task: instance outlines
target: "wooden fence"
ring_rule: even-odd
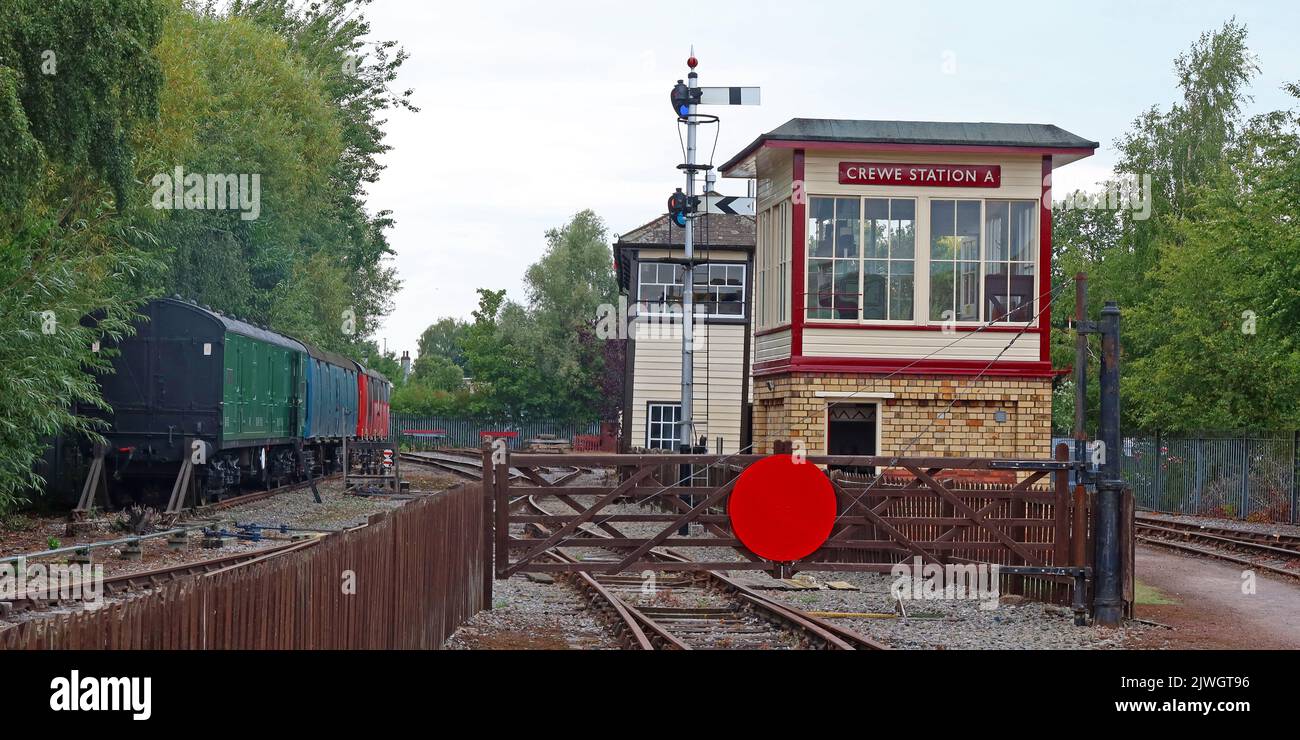
[[[0,649],[436,649],[473,614],[487,606],[483,492],[480,484],[459,486],[372,517],[366,526],[330,535],[310,546],[247,565],[182,579],[135,597],[108,603],[97,609],[38,617],[0,632]]]

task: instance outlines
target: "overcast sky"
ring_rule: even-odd
[[[521,274],[544,251],[544,232],[589,207],[607,222],[612,239],[662,213],[667,195],[683,182],[674,166],[682,161],[668,90],[687,70],[684,62],[693,43],[699,60],[700,84],[761,86],[762,106],[713,108],[723,118],[714,161],[722,163],[754,138],[793,117],[1050,123],[1103,144],[1095,156],[1057,171],[1054,190],[1086,187],[1107,176],[1115,160],[1114,142],[1144,108],[1176,99],[1173,59],[1204,31],[1219,27],[1234,12],[1217,3],[1163,2],[1004,3],[1000,2],[716,2],[700,3],[440,2],[378,0],[367,10],[375,39],[396,39],[412,54],[393,89],[413,88],[420,113],[391,112],[388,124],[388,170],[370,192],[369,206],[393,210],[396,225],[389,234],[404,287],[376,339],[396,353],[415,351],[419,333],[440,316],[470,317],[479,287],[502,289],[522,302]],[[1295,33],[1300,27],[1300,2],[1235,3],[1261,67],[1251,112],[1290,106],[1279,86],[1300,79]],[[744,180],[722,180],[719,191],[744,195]],[[713,129],[702,128],[703,157],[713,145]]]

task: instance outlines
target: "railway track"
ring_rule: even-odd
[[[402,461],[432,466],[461,476],[470,480],[481,481],[483,477],[481,456],[473,453],[443,452],[404,452],[399,454]],[[539,479],[515,468],[511,468],[510,475],[512,480],[526,479],[546,485],[563,485],[574,478],[584,473],[591,472],[590,468],[576,468],[569,466],[560,466],[546,469],[561,476],[555,480]]]
[[[320,538],[314,538],[305,540],[203,560],[107,577],[103,579],[101,597],[114,597],[137,591],[159,587],[183,578],[215,573],[249,565],[274,557],[314,546]],[[14,611],[21,612],[46,610],[67,603],[75,603],[61,596],[57,587],[46,586],[27,590],[22,596],[9,601]]]
[[[455,474],[470,480],[481,481],[483,476],[481,461],[474,462],[467,456],[461,456],[442,453],[420,452],[401,452],[398,456],[402,461],[430,466]]]
[[[701,570],[630,574],[573,573],[572,582],[583,591],[590,603],[608,617],[626,648],[647,650],[744,649],[818,649],[841,650],[888,649],[886,645],[782,604],[717,572]],[[549,554],[555,560],[597,564],[618,562],[618,557],[581,558],[562,548]],[[521,497],[511,502],[512,509],[528,508],[540,514],[549,513],[530,497]],[[689,562],[688,558],[667,549],[656,548],[653,555],[666,561]],[[589,525],[582,530],[593,537],[591,547],[603,551],[599,539],[608,535]]]
[[[1136,538],[1143,542],[1184,552],[1212,557],[1273,572],[1295,578],[1300,578],[1300,569],[1283,567],[1259,562],[1260,558],[1300,563],[1300,536],[1246,531],[1225,527],[1175,521],[1138,512],[1135,518]]]
[[[304,489],[310,487],[314,483],[318,483],[342,479],[342,473],[333,474],[309,480],[300,481],[279,486],[268,490],[239,495],[209,504],[194,507],[185,513],[190,516],[200,516],[215,511],[223,510],[262,500],[280,494]]]

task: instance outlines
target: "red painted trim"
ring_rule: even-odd
[[[805,322],[804,329],[865,330],[921,331],[944,331],[944,326],[927,324],[921,325],[887,324],[860,324],[816,322]],[[981,331],[985,333],[1020,333],[1026,329],[1020,325],[1004,325],[990,326],[972,325],[966,326],[958,325],[951,328],[957,332],[968,332]],[[1028,332],[1037,332],[1040,330],[1031,326]]]
[[[948,145],[930,144],[814,141],[796,140],[770,140],[763,143],[763,147],[803,150],[842,151],[901,151],[924,152],[961,152],[1036,155],[1073,154],[1092,155],[1096,149],[1088,147],[1023,147],[1000,145]]]
[[[1048,293],[1051,289],[1052,223],[1051,205],[1052,159],[1051,155],[1043,155],[1042,160],[1042,195],[1040,199],[1040,251],[1039,268],[1040,282],[1038,293],[1047,304],[1042,310],[1042,314],[1038,317],[1040,338],[1040,362],[1050,362],[1050,325],[1051,308]]]
[[[804,185],[805,175],[805,153],[803,149],[796,148],[793,153],[793,162],[792,175],[794,184],[792,210],[792,234],[791,245],[792,249],[791,324],[791,356],[796,357],[802,355],[803,326],[805,322],[806,260],[806,251],[807,199]]]
[[[757,331],[753,334],[756,338],[768,335],[791,330],[791,324],[787,324],[785,325],[779,326]]]
[[[940,187],[1001,188],[1001,166],[996,164],[951,164],[895,163],[840,161],[838,165],[838,182],[843,185],[883,185],[901,187]],[[947,182],[932,181],[929,177],[917,175],[918,171],[928,171],[932,177],[937,173],[944,173],[950,176],[954,173],[970,174],[974,176],[969,180]]]
[[[957,360],[888,358],[830,357],[791,357],[754,364],[754,377],[793,372],[828,373],[924,375],[984,376],[1050,378],[1055,374],[1049,363],[1035,362],[1001,361],[991,364],[983,360]]]

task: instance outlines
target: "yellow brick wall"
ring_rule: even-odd
[[[879,403],[880,451],[883,455],[1022,458],[1045,459],[1051,458],[1051,380],[1046,378],[1017,378],[914,375],[891,377],[841,373],[827,374],[797,373],[755,378],[753,418],[754,452],[770,453],[775,440],[802,440],[810,454],[825,454],[827,402],[864,403]],[[818,393],[859,393],[857,397],[822,397]],[[997,411],[1006,411],[1006,421],[996,422]]]

